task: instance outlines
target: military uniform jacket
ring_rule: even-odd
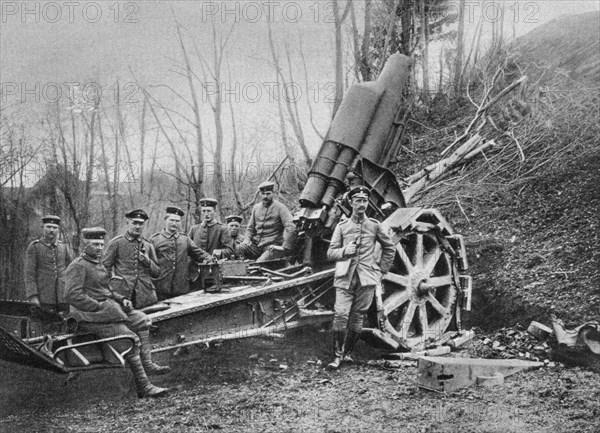
[[[223,258],[230,257],[233,253],[233,243],[227,226],[213,219],[210,223],[203,221],[202,223],[192,226],[188,234],[188,235],[196,245],[209,254],[220,252]]]
[[[275,199],[269,206],[265,206],[262,202],[257,204],[253,207],[249,222],[245,232],[245,239],[260,248],[274,244],[282,246],[289,251],[293,248],[295,229],[292,215],[285,205]]]
[[[128,232],[112,239],[107,246],[102,261],[108,272],[121,277],[126,281],[128,288],[128,293],[120,293],[129,299],[133,299],[133,292],[135,291],[135,297],[134,308],[139,309],[152,304],[157,301],[154,285],[152,279],[160,276],[160,269],[154,246],[147,240],[141,237],[136,238],[132,237]],[[140,258],[140,251],[145,251],[150,259],[150,263],[144,263]]]
[[[105,323],[125,321],[129,320],[126,313],[122,309],[120,304],[124,297],[111,291],[109,287],[110,275],[99,261],[91,258],[84,254],[73,261],[66,270],[65,299],[71,306],[70,316],[78,321],[97,322]]]
[[[188,269],[188,256],[193,258],[197,262],[207,259],[211,257],[208,253],[200,248],[186,235],[182,233],[176,233],[172,234],[163,229],[162,231],[157,233],[150,237],[150,242],[154,245],[158,260],[161,272],[159,277],[154,280],[157,292],[167,297],[178,296],[189,292]]]
[[[380,284],[381,275],[388,272],[395,254],[395,248],[390,238],[377,220],[364,217],[362,221],[351,218],[338,224],[335,228],[327,254],[327,259],[337,261],[334,279],[334,287],[349,288],[353,276],[356,271],[362,286]],[[357,241],[357,252],[352,256],[345,255],[345,247],[353,241]],[[376,243],[381,244],[381,258],[378,262],[379,255],[376,248]]]
[[[70,263],[72,259],[67,245],[57,240],[49,245],[42,240],[34,240],[28,247],[26,251],[24,279],[26,299],[28,300],[34,296],[38,296],[41,303],[52,304],[56,304],[65,303],[64,296],[64,275],[66,268]]]

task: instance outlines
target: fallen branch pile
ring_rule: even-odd
[[[461,118],[458,124],[466,125],[460,134],[449,135],[456,127],[437,129],[415,122],[429,130],[412,141],[426,152],[439,147],[445,141],[450,142],[441,152],[442,159],[402,179],[404,186],[403,191],[407,204],[426,201],[428,205],[437,206],[458,200],[459,195],[487,200],[490,195],[490,187],[497,192],[521,184],[537,174],[539,169],[557,163],[564,154],[585,155],[600,133],[600,125],[595,117],[598,109],[598,101],[591,97],[585,86],[560,73],[539,67],[529,70],[526,76],[523,71],[508,70],[505,61],[490,79],[483,74],[479,79],[482,84],[480,103],[476,103],[467,91],[467,96],[474,108],[470,118]],[[492,96],[492,89],[498,89],[503,75],[514,77],[516,71],[519,76]],[[468,165],[477,156],[484,156],[485,163]],[[407,150],[413,154],[414,147]]]
[[[485,139],[480,133],[488,120],[486,114],[490,108],[513,90],[526,81],[527,77],[523,76],[504,89],[489,101],[490,92],[497,77],[498,72],[492,81],[492,85],[484,93],[482,102],[478,105],[471,100],[477,108],[475,115],[468,125],[464,132],[441,152],[442,156],[458,144],[464,141],[451,155],[403,179],[403,183],[407,186],[403,191],[406,202],[410,203],[418,194],[425,191],[436,182],[463,165],[489,148],[495,146],[495,139]],[[479,124],[472,135],[473,128],[479,121]]]

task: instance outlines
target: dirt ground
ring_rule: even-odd
[[[153,378],[156,384],[173,387],[173,392],[163,399],[138,400],[133,389],[133,381],[127,370],[87,372],[66,383],[65,376],[1,364],[0,432],[191,432],[212,431],[235,432],[494,432],[596,432],[600,427],[600,375],[576,368],[566,368],[562,365],[508,377],[504,386],[488,388],[474,387],[447,394],[440,394],[420,389],[415,385],[416,363],[408,361],[398,368],[390,368],[380,361],[378,353],[364,344],[359,345],[354,363],[336,372],[327,372],[320,362],[327,359],[329,333],[306,329],[288,335],[285,339],[252,339],[227,343],[207,349],[192,348],[189,354],[176,357],[163,356],[160,360],[174,367],[168,375]],[[468,356],[478,343],[479,337],[471,348],[458,352],[454,356]]]

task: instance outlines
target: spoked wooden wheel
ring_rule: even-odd
[[[388,320],[384,323],[385,330],[404,345],[413,349],[421,348],[442,335],[450,325],[454,314],[457,292],[452,273],[453,264],[450,255],[444,251],[434,231],[421,228],[403,236],[396,242],[396,255],[390,271],[383,279],[384,295],[383,307]]]

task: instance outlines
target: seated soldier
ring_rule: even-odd
[[[124,356],[132,369],[139,398],[158,397],[166,394],[168,389],[157,387],[149,381],[147,374],[162,374],[170,371],[170,367],[158,365],[152,362],[149,341],[149,327],[152,321],[143,313],[133,309],[132,301],[113,292],[109,286],[110,276],[101,262],[104,243],[105,230],[99,227],[82,229],[83,240],[82,249],[83,253],[70,264],[66,271],[65,298],[71,307],[71,317],[77,320],[79,330],[94,334],[100,338],[123,336],[132,336],[135,342],[133,349]]]
[[[201,210],[201,223],[191,227],[188,234],[194,243],[203,250],[219,259],[228,258],[231,256],[233,251],[231,238],[227,226],[215,219],[217,200],[212,198],[204,198],[200,200]]]
[[[244,241],[240,244],[238,250],[244,257],[258,262],[276,259],[289,255],[293,247],[294,242],[295,228],[292,215],[285,205],[274,199],[274,182],[266,181],[258,186],[262,201],[253,207],[250,219],[246,229]]]
[[[243,242],[243,237],[240,233],[240,229],[243,218],[237,215],[230,215],[226,217],[226,221],[233,244],[233,254],[232,258],[238,259],[243,258],[239,252],[239,245]]]
[[[212,198],[202,198],[200,201],[201,222],[191,227],[188,234],[194,244],[212,256],[216,259],[226,259],[231,257],[233,253],[232,241],[228,229],[226,225],[216,220],[216,208],[218,201]],[[192,291],[203,290],[199,276],[196,262],[191,261],[189,267],[189,278]]]

